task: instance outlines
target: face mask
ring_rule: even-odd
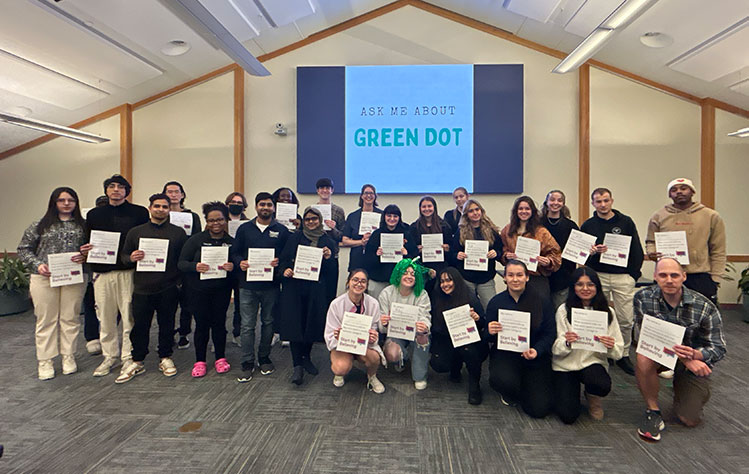
[[[234,215],[238,215],[241,214],[244,208],[243,205],[239,204],[230,204],[229,207],[228,205],[230,214]]]

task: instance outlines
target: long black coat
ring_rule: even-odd
[[[321,267],[320,278],[318,282],[283,277],[280,299],[280,335],[282,340],[297,342],[322,342],[327,312],[330,302],[326,288],[327,280],[334,277],[335,271],[338,261],[332,257],[328,259],[323,258]],[[310,246],[311,242],[300,230],[290,236],[281,254],[279,266],[281,275],[289,268],[293,269],[298,245]],[[335,241],[327,235],[322,235],[318,241],[317,248],[328,247],[333,253],[336,245]]]

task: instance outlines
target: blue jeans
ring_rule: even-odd
[[[270,355],[273,332],[273,307],[277,299],[279,292],[278,288],[262,290],[252,290],[240,288],[240,306],[241,320],[240,335],[242,355],[240,363],[254,363],[255,359],[255,334],[258,312],[260,312],[261,325],[260,340],[258,351],[258,358],[262,360]]]
[[[392,341],[400,346],[404,362],[410,358],[411,360],[411,366],[412,378],[414,382],[422,381],[426,381],[427,378],[428,364],[430,356],[430,342],[428,341],[426,345],[421,345],[414,341],[408,341],[403,339],[389,338],[387,340]],[[409,347],[412,347],[413,354],[409,358]]]

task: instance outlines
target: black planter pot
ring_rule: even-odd
[[[31,301],[29,297],[28,290],[20,291],[10,291],[6,289],[2,289],[0,292],[0,316],[22,313],[28,311],[32,306]]]

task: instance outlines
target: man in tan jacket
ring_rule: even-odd
[[[646,239],[646,250],[650,258],[656,260],[662,255],[656,251],[655,240],[655,232],[685,231],[688,249],[689,263],[685,268],[687,275],[685,286],[704,295],[717,305],[717,289],[726,264],[726,235],[724,223],[718,212],[692,200],[696,190],[691,180],[684,178],[677,178],[668,183],[667,192],[673,202],[656,212],[650,219]]]

